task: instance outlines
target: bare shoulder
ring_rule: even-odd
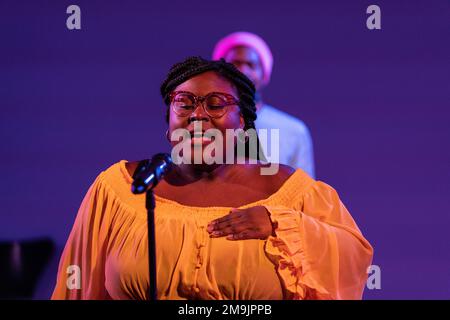
[[[265,192],[270,194],[278,191],[281,187],[291,176],[295,171],[295,169],[287,165],[279,164],[275,174],[271,175],[267,175],[261,174],[261,169],[269,166],[260,164],[254,165],[245,165],[239,166],[239,173],[236,178],[240,180],[241,183],[246,184],[251,184],[264,190]]]
[[[282,186],[285,181],[289,179],[289,178],[295,171],[295,169],[287,165],[281,164],[280,163],[278,169],[277,173],[271,176],[261,176],[264,177],[268,177],[268,183],[270,183],[274,184],[276,189],[278,189]]]
[[[280,178],[285,180],[289,178],[296,170],[292,167],[288,165],[283,164],[279,164],[279,169],[277,175]]]

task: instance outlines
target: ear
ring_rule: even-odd
[[[245,125],[244,117],[243,116],[241,112],[239,112],[240,122],[240,128],[243,129],[244,129]]]

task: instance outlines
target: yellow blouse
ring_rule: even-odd
[[[299,168],[284,183],[280,189],[269,197],[240,207],[245,208],[263,204],[270,213],[272,221],[279,223],[275,235],[265,240],[251,240],[231,241],[224,238],[210,238],[206,228],[208,222],[229,213],[230,207],[198,207],[188,206],[157,196],[155,214],[158,299],[361,299],[367,276],[366,271],[372,260],[373,250],[340,200],[335,190],[325,183],[313,180]],[[131,178],[125,166],[126,161],[122,160],[101,173],[89,189],[81,205],[60,261],[56,285],[51,299],[147,299],[149,283],[148,264],[147,215],[145,207],[145,195],[131,195]],[[81,288],[66,285],[73,279],[73,265],[80,267]]]

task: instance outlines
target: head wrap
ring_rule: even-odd
[[[263,82],[265,85],[269,83],[272,70],[273,62],[273,57],[270,49],[267,44],[262,38],[255,34],[247,32],[235,32],[221,39],[216,45],[214,49],[212,59],[214,60],[218,60],[225,57],[229,50],[235,47],[242,46],[250,47],[256,51],[260,59],[262,65],[263,71]]]

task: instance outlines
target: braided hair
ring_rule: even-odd
[[[183,61],[172,66],[166,78],[162,83],[160,89],[161,94],[167,107],[166,116],[166,121],[169,122],[170,107],[170,93],[180,84],[195,76],[208,71],[214,71],[231,82],[237,90],[239,97],[239,107],[244,119],[244,130],[255,129],[254,121],[257,119],[255,103],[255,87],[252,81],[242,73],[232,64],[226,62],[223,58],[216,61],[207,60],[200,57],[189,57]]]

